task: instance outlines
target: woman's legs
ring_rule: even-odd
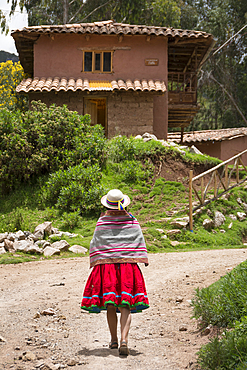
[[[116,307],[113,305],[109,305],[108,303],[107,308],[107,319],[110,332],[111,336],[111,343],[114,342],[118,342],[117,331],[117,320]]]
[[[119,309],[121,313],[120,323],[121,325],[121,343],[124,342],[128,343],[128,335],[130,327],[131,321],[131,315],[129,307],[119,307]]]

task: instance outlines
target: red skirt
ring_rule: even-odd
[[[94,266],[88,279],[85,288],[82,299],[81,308],[93,313],[98,313],[102,310],[106,310],[108,304],[112,304],[116,307],[130,307],[131,313],[140,312],[149,307],[148,297],[147,296],[144,279],[141,271],[139,267],[136,263],[119,263],[115,264],[101,264]]]

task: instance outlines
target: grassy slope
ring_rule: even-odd
[[[132,202],[128,210],[137,217],[142,227],[149,252],[156,252],[183,251],[213,248],[227,248],[242,247],[242,235],[246,234],[247,230],[245,223],[235,221],[232,228],[228,229],[231,219],[227,216],[231,213],[242,210],[236,201],[237,197],[247,198],[245,194],[240,188],[233,190],[229,201],[219,200],[208,206],[195,220],[193,234],[188,230],[182,230],[181,234],[168,238],[164,238],[165,231],[173,228],[166,219],[170,211],[178,212],[171,218],[188,216],[188,190],[182,183],[174,181],[167,181],[163,178],[156,178],[151,175],[148,180],[140,180],[143,174],[136,178],[132,178],[133,173],[132,163],[127,171],[124,163],[108,163],[103,170],[102,181],[106,191],[112,188],[119,188],[130,196]],[[0,215],[0,233],[7,231],[28,230],[33,231],[36,225],[48,220],[53,222],[53,226],[65,231],[69,231],[79,235],[75,238],[71,239],[64,237],[71,245],[78,244],[88,248],[98,216],[103,209],[99,209],[98,214],[90,215],[79,215],[75,212],[60,214],[55,208],[41,207],[39,193],[47,178],[41,178],[35,183],[21,186],[14,192],[0,199],[1,206]],[[226,230],[225,235],[217,229],[215,234],[202,228],[202,223],[204,218],[208,217],[206,213],[207,209],[217,209],[226,212],[226,223],[221,229]],[[181,159],[189,169],[190,164],[201,163],[206,160],[214,162],[213,158],[187,154]],[[0,263],[15,262],[22,258],[7,255],[0,255]],[[165,154],[172,158],[179,158],[180,154],[176,150]],[[145,165],[145,171],[153,172],[153,166]],[[172,239],[181,242],[176,246],[171,246]],[[68,252],[62,256],[72,256]],[[162,228],[164,234],[157,230]]]

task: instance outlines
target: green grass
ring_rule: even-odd
[[[220,160],[206,156],[196,155],[187,152],[185,156],[180,154],[177,149],[164,147],[160,142],[152,141],[145,143],[141,140],[129,139],[122,137],[109,140],[105,156],[111,154],[110,160],[106,159],[103,166],[101,184],[107,193],[111,188],[119,188],[130,197],[131,203],[127,210],[137,217],[144,230],[148,251],[153,253],[160,252],[183,251],[222,248],[238,248],[243,246],[242,239],[247,233],[246,222],[233,222],[232,229],[227,229],[231,219],[227,216],[231,213],[243,210],[236,200],[238,196],[247,203],[246,191],[236,188],[231,191],[231,195],[228,201],[221,198],[205,207],[202,213],[194,218],[194,228],[193,233],[187,230],[182,230],[181,234],[165,239],[156,229],[160,228],[164,229],[164,235],[167,230],[174,228],[169,222],[156,222],[167,217],[167,212],[176,210],[176,214],[172,218],[188,216],[188,191],[182,183],[175,181],[167,181],[163,178],[154,178],[155,166],[159,166],[160,161],[170,158],[194,164],[216,165]],[[69,231],[79,235],[72,239],[63,236],[70,244],[79,244],[88,249],[98,217],[105,208],[100,207],[96,213],[81,213],[78,209],[71,212],[61,212],[52,205],[46,207],[42,201],[42,189],[49,177],[44,175],[28,184],[21,185],[9,194],[0,196],[1,207],[0,212],[0,232],[13,232],[20,229],[33,232],[37,225],[45,221],[52,221],[52,225],[62,231]],[[207,211],[214,212],[216,209],[222,211],[227,218],[226,223],[221,227],[226,231],[224,235],[217,229],[215,234],[202,228],[202,221],[207,217]],[[0,263],[6,263],[12,260],[18,263],[19,257],[0,255]],[[170,242],[175,240],[181,243],[174,247]],[[32,260],[28,254],[25,258]]]
[[[192,301],[193,311],[193,317],[200,318],[203,328],[210,324],[216,325],[220,328],[228,328],[223,331],[219,330],[220,334],[210,340],[210,342],[202,347],[198,354],[198,363],[203,370],[210,370],[233,369],[238,370],[247,368],[247,292],[246,288],[247,280],[247,261],[244,261],[229,273],[222,277],[216,282],[208,287],[200,290],[196,288],[195,296]]]

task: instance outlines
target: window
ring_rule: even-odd
[[[91,72],[108,73],[112,72],[112,52],[94,51],[84,51],[83,54],[83,72]]]

